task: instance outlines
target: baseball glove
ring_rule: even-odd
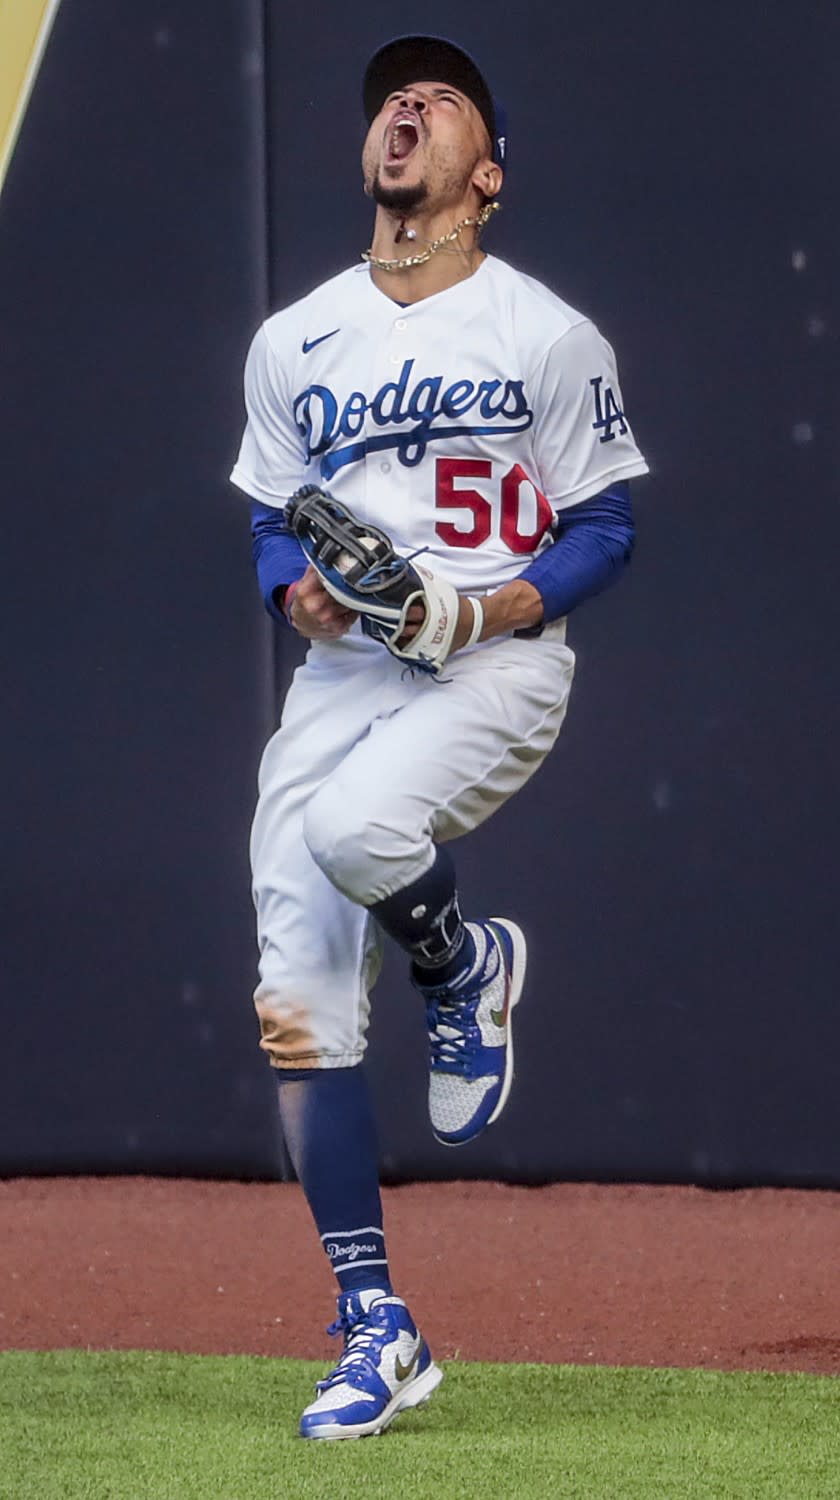
[[[286,522],[329,593],[346,608],[360,614],[363,631],[409,665],[438,677],[451,649],[459,612],[459,595],[454,587],[411,560],[398,554],[388,536],[376,527],[358,521],[348,508],[311,483],[298,490],[286,504]],[[415,604],[422,604],[426,615],[416,634],[402,645],[397,644],[405,631],[410,607]]]

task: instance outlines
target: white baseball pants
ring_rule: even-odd
[[[564,718],[574,669],[574,655],[565,644],[565,621],[557,621],[535,639],[503,637],[455,655],[443,670],[447,683],[404,671],[403,664],[355,630],[336,643],[313,643],[287,694],[280,727],[267,744],[261,763],[251,853],[260,956],[260,980],[255,995],[263,1048],[277,1068],[346,1067],[360,1062],[366,1043],[370,994],[381,963],[381,933],[365,908],[415,881],[433,864],[435,844],[471,831],[514,794],[534,774],[553,745]]]

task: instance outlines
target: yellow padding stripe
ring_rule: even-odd
[[[3,184],[38,70],[60,0],[0,0],[0,190]]]

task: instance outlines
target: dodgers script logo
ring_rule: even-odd
[[[376,1244],[353,1241],[348,1244],[338,1244],[334,1241],[327,1240],[324,1247],[329,1258],[333,1262],[344,1257],[351,1263],[356,1261],[361,1254],[372,1255],[379,1253],[379,1248]]]
[[[534,423],[522,380],[457,380],[443,390],[443,376],[426,376],[412,382],[415,359],[405,360],[399,378],[382,386],[370,399],[362,391],[353,391],[341,407],[330,387],[312,383],[294,399],[294,418],[307,446],[307,460],[323,454],[320,467],[322,477],[328,481],[338,470],[380,450],[394,449],[401,464],[411,468],[422,461],[429,443],[466,435],[490,435],[522,432]],[[375,426],[385,429],[382,433],[359,438],[368,412]],[[472,422],[452,420],[472,415]]]

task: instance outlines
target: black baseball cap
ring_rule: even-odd
[[[492,144],[494,161],[504,167],[507,154],[507,132],[504,112],[493,95],[478,65],[470,55],[452,42],[440,37],[411,35],[396,38],[380,47],[368,63],[363,80],[363,109],[369,125],[373,120],[390,94],[419,79],[451,84],[472,101],[484,121]]]

